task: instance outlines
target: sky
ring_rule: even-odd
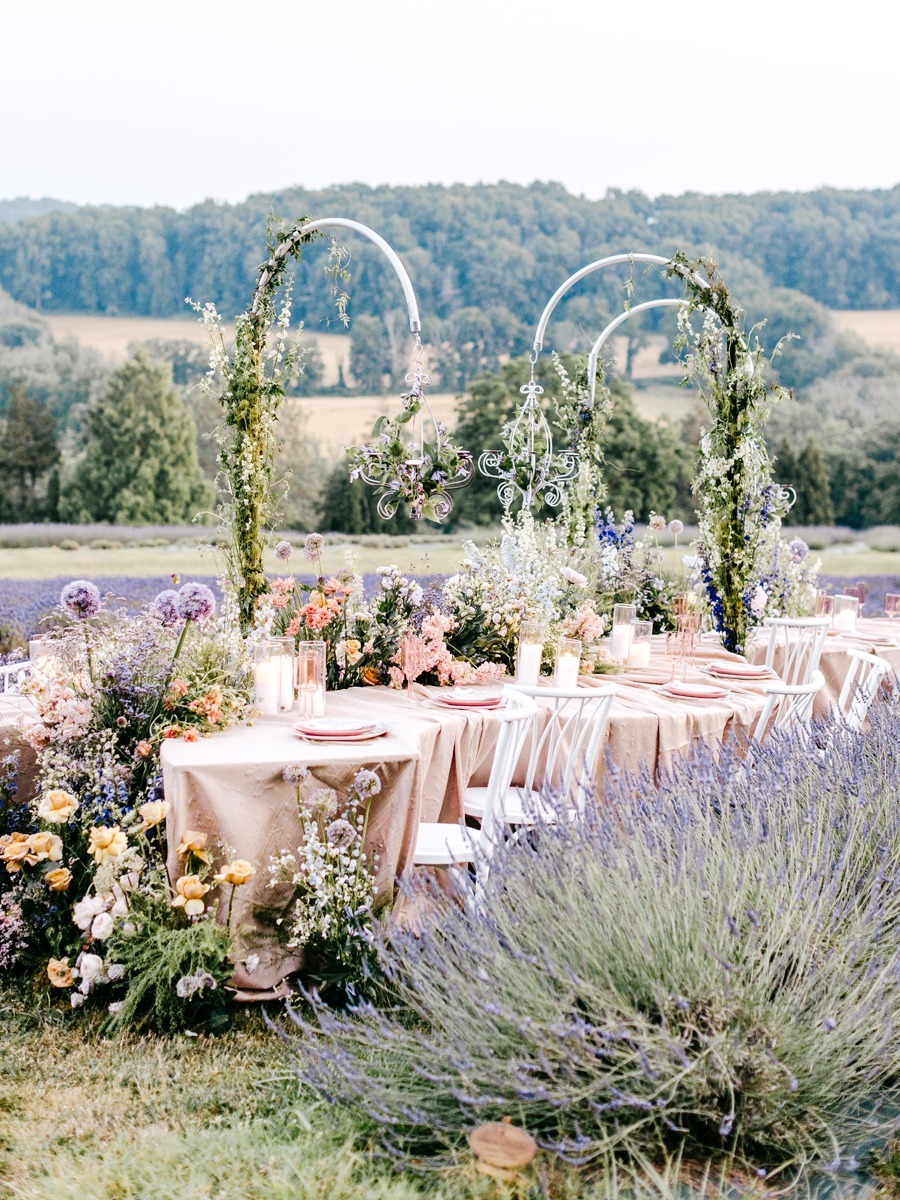
[[[251,193],[352,182],[400,184],[556,180],[577,194],[599,199],[610,187],[659,194],[890,187],[900,182],[899,7],[893,2],[830,5],[784,0],[674,2],[669,0],[356,0],[243,0],[66,0],[6,4],[0,34],[0,198],[48,196],[80,203],[187,206],[206,199],[237,202]]]

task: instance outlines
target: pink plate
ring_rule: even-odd
[[[361,742],[375,739],[385,735],[388,731],[386,725],[380,724],[372,727],[365,732],[350,734],[332,734],[301,732],[295,726],[295,731],[299,737],[311,743],[322,743],[339,744]]]
[[[772,678],[774,674],[771,669],[761,665],[726,661],[724,662],[709,662],[704,668],[709,674],[738,679],[767,679]]]
[[[669,682],[662,690],[675,698],[696,699],[723,699],[729,694],[726,690],[699,683],[685,683]]]

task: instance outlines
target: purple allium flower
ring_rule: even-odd
[[[101,607],[101,599],[100,592],[94,584],[85,580],[77,580],[68,584],[63,588],[60,598],[61,605],[74,617],[80,620],[89,618],[97,614]]]
[[[362,802],[379,794],[382,788],[381,780],[377,773],[369,769],[363,768],[355,775],[352,785],[352,789]]]
[[[674,519],[669,522],[668,528],[669,532],[676,536],[680,536],[683,532],[684,528],[683,522],[677,519]]]
[[[178,615],[180,619],[195,622],[202,622],[211,616],[215,610],[215,598],[210,588],[203,584],[197,583],[187,583],[180,588],[178,594]]]
[[[320,533],[310,533],[307,537],[304,545],[303,554],[307,561],[312,562],[317,562],[320,557],[325,545],[325,539]]]
[[[802,562],[807,556],[809,552],[809,547],[801,538],[794,538],[789,545],[793,561],[797,563]]]
[[[170,628],[179,622],[179,594],[172,589],[166,589],[156,596],[151,606],[151,615],[157,618],[164,628]]]
[[[288,540],[281,540],[276,546],[274,552],[276,558],[280,561],[284,562],[290,559],[293,554],[293,546]]]
[[[351,824],[343,818],[339,818],[328,825],[325,832],[327,840],[331,845],[339,849],[346,849],[352,844],[356,836],[356,832]]]
[[[285,767],[282,774],[283,780],[288,783],[299,785],[304,783],[309,778],[310,774],[309,770],[305,765],[294,763]]]

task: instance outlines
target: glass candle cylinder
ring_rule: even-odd
[[[281,664],[282,655],[281,646],[273,639],[266,639],[254,647],[254,705],[262,715],[269,716],[276,715],[280,710]]]
[[[832,597],[828,595],[827,590],[819,589],[816,594],[816,606],[815,615],[818,617],[832,615]]]
[[[279,692],[279,707],[281,711],[289,711],[294,708],[295,696],[294,678],[295,680],[294,641],[293,637],[277,637],[269,640],[281,647],[278,657],[280,669]]]
[[[615,662],[626,663],[631,646],[632,632],[632,622],[636,619],[637,606],[624,604],[616,604],[613,611],[613,623],[610,638],[610,656]]]
[[[298,643],[296,660],[297,676],[297,691],[301,716],[306,719],[325,715],[326,669],[326,645],[324,641],[307,641]]]
[[[556,687],[569,689],[577,687],[580,669],[582,644],[578,639],[560,638],[557,644],[554,683]]]
[[[639,620],[635,619],[631,623],[632,633],[631,644],[627,659],[627,665],[635,667],[647,667],[650,663],[653,625],[651,621]]]
[[[545,635],[544,627],[538,622],[525,621],[520,625],[516,663],[516,682],[528,686],[536,686],[540,677]]]
[[[846,595],[834,595],[832,599],[832,627],[838,631],[851,633],[855,631],[859,602],[857,597]]]

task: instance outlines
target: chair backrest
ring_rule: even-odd
[[[857,730],[861,728],[869,710],[884,680],[891,670],[891,664],[886,660],[876,655],[857,649],[849,649],[847,653],[850,659],[850,668],[844,682],[837,704],[838,715],[849,728]]]
[[[617,692],[615,686],[565,688],[517,685],[516,690],[535,699],[548,702],[551,709],[549,717],[541,730],[539,719],[535,722],[528,766],[525,778],[524,797],[583,805],[591,789],[595,766],[603,736],[608,724],[610,708]]]
[[[494,814],[501,811],[500,804],[511,784],[514,771],[522,753],[526,738],[533,727],[538,711],[535,700],[518,690],[507,686],[502,690],[507,705],[498,714],[500,728],[486,792],[482,832],[489,832],[494,824]]]
[[[812,716],[815,697],[824,688],[825,680],[821,672],[815,671],[811,680],[804,684],[790,685],[778,682],[764,684],[767,699],[753,732],[753,738],[760,742],[768,732],[774,729],[786,729],[809,725]]]
[[[782,682],[789,685],[801,685],[808,684],[817,670],[830,625],[829,617],[812,617],[808,618],[766,618],[763,623],[769,630],[769,640],[765,662],[766,666],[777,671]],[[774,665],[779,645],[783,647],[783,659],[778,668]]]
[[[0,694],[18,694],[30,670],[30,665],[29,661],[24,661],[0,666]]]

